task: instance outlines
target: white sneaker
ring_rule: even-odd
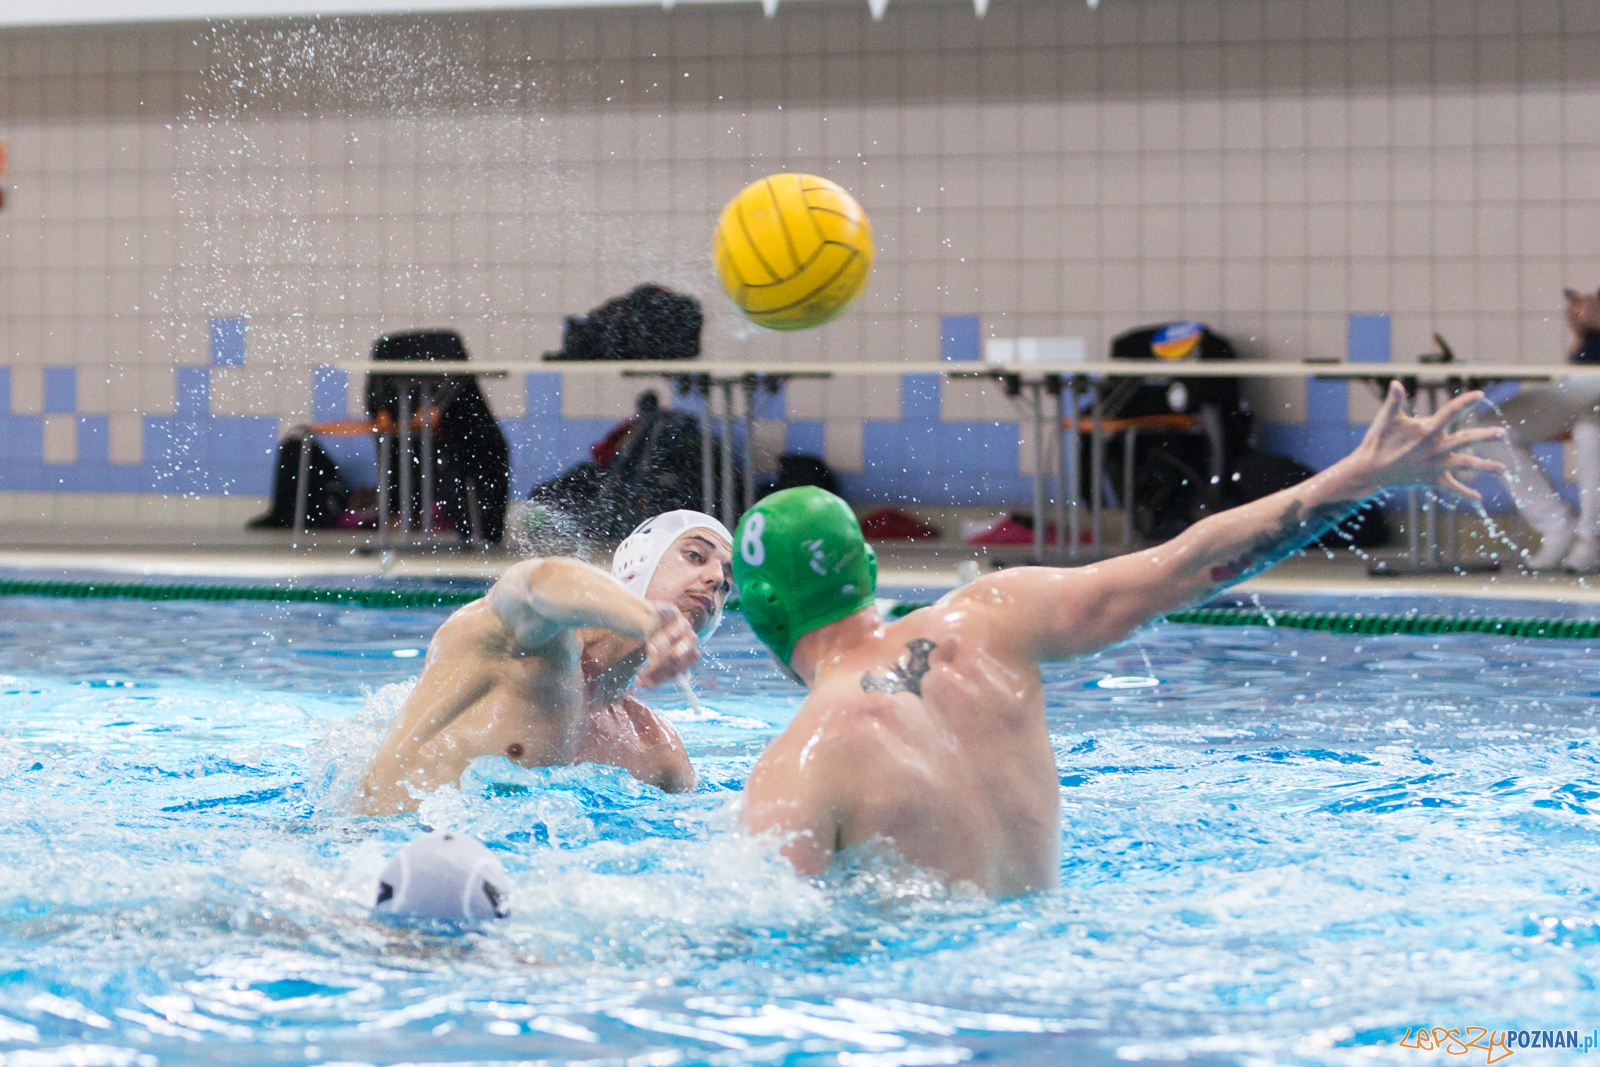
[[[1539,551],[1523,558],[1522,567],[1530,571],[1552,570],[1560,566],[1574,544],[1575,536],[1572,530],[1568,528],[1543,534]]]
[[[1571,549],[1563,558],[1562,565],[1565,570],[1575,573],[1590,573],[1600,569],[1600,539],[1585,537],[1579,537]]]

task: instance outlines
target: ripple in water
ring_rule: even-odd
[[[608,767],[528,769],[487,758],[409,817],[349,815],[363,765],[413,681],[417,659],[305,654],[309,650],[422,648],[444,612],[350,611],[317,606],[134,604],[9,599],[0,628],[0,843],[0,936],[9,966],[0,990],[0,1047],[10,1063],[600,1062],[885,1064],[1172,1059],[1349,1063],[1416,1055],[1384,1045],[1418,1024],[1581,1029],[1596,1005],[1596,678],[1600,649],[1481,636],[1357,638],[1283,630],[1162,626],[1104,654],[1048,672],[1046,694],[1063,800],[1061,890],[998,902],[864,853],[822,881],[797,879],[767,846],[734,833],[737,790],[799,701],[735,617],[712,641],[695,681],[706,711],[661,693],[707,783],[691,797],[667,797]],[[367,909],[386,858],[424,827],[476,833],[503,859],[515,888],[511,919],[454,938],[374,922]],[[1101,689],[1098,680],[1157,677],[1158,687]]]

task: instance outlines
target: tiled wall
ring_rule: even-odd
[[[459,328],[475,358],[526,359],[559,345],[559,319],[650,279],[703,297],[709,359],[934,360],[980,336],[1083,334],[1092,354],[1123,328],[1178,318],[1203,318],[1259,358],[1344,357],[1351,313],[1388,315],[1397,360],[1426,350],[1436,329],[1467,359],[1548,363],[1562,355],[1561,287],[1600,285],[1600,0],[1105,0],[1097,9],[1055,0],[995,0],[981,21],[964,0],[904,0],[875,23],[860,2],[786,2],[769,21],[755,4],[511,15],[7,31],[0,35],[0,138],[10,145],[0,222],[0,492],[258,494],[266,490],[271,441],[294,421],[339,409],[339,378],[314,379],[317,366],[361,356],[381,332],[429,325]],[[781,405],[790,446],[822,451],[860,497],[912,496],[929,503],[1024,502],[1031,447],[1018,447],[1013,403],[980,385],[937,385],[915,376],[795,384]],[[855,192],[873,220],[880,256],[869,290],[849,317],[815,332],[777,336],[745,325],[718,295],[706,251],[720,205],[745,182],[780,168],[827,174]],[[518,490],[558,469],[629,406],[632,388],[544,376],[489,385],[514,444]],[[1343,408],[1286,384],[1254,395],[1275,444],[1318,459],[1372,408],[1358,390]]]

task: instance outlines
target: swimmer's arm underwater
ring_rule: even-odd
[[[1503,434],[1499,427],[1446,431],[1452,420],[1484,397],[1481,392],[1464,393],[1432,415],[1420,419],[1404,414],[1405,390],[1396,381],[1357,450],[1303,483],[1201,520],[1174,539],[1154,548],[1077,569],[1021,568],[967,588],[981,601],[984,585],[1016,609],[997,613],[997,623],[1010,627],[1041,661],[1071,658],[1120,641],[1150,619],[1201,600],[1265,570],[1306,547],[1382,489],[1406,485],[1435,485],[1478,500],[1480,495],[1462,483],[1457,473],[1502,470],[1502,465],[1472,454],[1470,446]]]

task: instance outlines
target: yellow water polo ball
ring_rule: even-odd
[[[839,316],[862,291],[871,268],[874,253],[870,223],[858,202],[835,182],[808,174],[778,173],[748,185],[727,204],[715,229],[713,260],[723,287],[734,304],[754,323],[778,330],[800,330],[819,326]]]

